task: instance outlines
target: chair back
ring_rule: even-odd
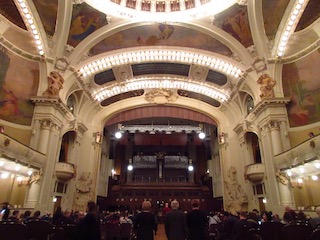
[[[249,240],[260,240],[262,239],[261,236],[260,228],[250,228],[248,231],[248,236]]]
[[[293,223],[292,223],[285,225],[282,231],[282,239],[285,240],[309,240],[311,239],[312,229],[307,223],[301,222],[295,222]]]
[[[210,224],[209,227],[209,238],[212,239],[219,239],[220,237],[219,238],[220,234],[220,230],[221,226],[217,224]]]
[[[119,238],[120,236],[120,224],[116,222],[107,222],[106,226],[107,232],[107,239],[115,238]]]
[[[65,224],[67,225],[63,225],[60,227],[64,230],[65,234],[65,240],[75,240],[76,238],[75,233],[76,235],[76,225],[72,224]]]
[[[36,220],[33,220],[26,222],[27,229],[27,233],[28,239],[41,240],[47,240],[49,232],[51,225],[50,223],[46,221]]]
[[[279,222],[265,222],[261,224],[260,228],[260,232],[262,239],[263,240],[282,240],[282,231],[284,226],[285,225]]]
[[[49,230],[49,240],[64,240],[65,238],[65,233],[63,228],[54,226],[51,226]]]
[[[1,222],[0,227],[0,239],[3,240],[14,240],[12,239],[26,240],[27,238],[27,228],[24,224],[15,222]]]
[[[314,240],[320,240],[320,228],[318,228],[314,230],[311,236],[311,239]]]
[[[133,228],[131,223],[121,223],[120,226],[120,237],[122,238],[126,238],[130,239],[132,236],[132,234]]]

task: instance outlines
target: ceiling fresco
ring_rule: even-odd
[[[221,54],[227,56],[231,56],[231,50],[219,41],[204,33],[196,30],[181,26],[177,26],[162,24],[150,24],[152,25],[139,26],[118,32],[108,37],[93,47],[90,51],[93,56],[105,52],[125,48],[145,46],[164,46],[196,48]]]
[[[48,35],[53,36],[55,31],[55,27],[57,19],[58,4],[58,0],[33,0],[33,2],[37,10],[45,30]]]

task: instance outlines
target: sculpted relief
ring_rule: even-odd
[[[247,211],[248,203],[248,198],[246,194],[242,188],[240,184],[238,184],[236,176],[237,172],[235,168],[236,167],[230,167],[228,171],[227,172],[227,176],[224,182],[225,182],[225,198],[226,210],[232,213],[240,212],[243,211]]]
[[[83,172],[77,181],[75,185],[76,190],[75,191],[73,202],[73,209],[79,211],[85,211],[87,204],[88,201],[92,200],[93,195],[92,190],[92,180],[91,173],[89,172]]]
[[[48,80],[48,88],[43,94],[43,96],[58,96],[59,92],[63,87],[64,80],[62,76],[56,71],[52,71],[47,78]]]

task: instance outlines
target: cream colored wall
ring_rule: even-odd
[[[3,126],[4,126],[4,134],[5,134],[22,143],[25,145],[29,145],[31,137],[32,134],[30,129],[23,129],[26,127],[20,128],[14,127],[7,124],[3,122],[1,122],[0,125]]]
[[[319,188],[319,182],[317,181],[307,180],[302,183],[301,187],[293,187],[293,192],[297,208],[299,207],[303,207],[306,209],[310,209],[311,206],[319,206],[320,204],[320,192],[315,190]]]
[[[10,177],[5,179],[1,178],[0,179],[0,202],[9,202],[12,206],[16,205],[19,206],[19,205],[23,206],[27,187],[23,186],[19,187],[17,181],[14,177]]]
[[[290,140],[291,146],[292,147],[296,146],[305,141],[309,139],[310,139],[309,134],[311,132],[312,132],[316,135],[320,134],[320,123],[318,123],[318,124],[310,126],[307,126],[303,128],[300,128],[303,130],[299,130],[293,129],[291,130],[288,135]]]

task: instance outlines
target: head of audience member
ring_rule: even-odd
[[[239,213],[239,219],[242,220],[243,220],[247,219],[247,215],[248,216],[246,212],[243,211]]]
[[[264,213],[263,211],[262,218],[264,222],[271,222],[272,220],[272,212],[266,211]]]
[[[283,218],[283,222],[286,223],[290,223],[293,219],[293,217],[290,212],[284,212]]]
[[[97,212],[97,206],[95,202],[91,201],[90,200],[87,204],[87,212]]]
[[[192,209],[199,209],[200,207],[200,203],[199,199],[192,199],[191,202]]]
[[[36,219],[40,218],[41,212],[38,210],[34,212],[33,217],[35,219]]]
[[[142,210],[145,211],[150,211],[151,207],[151,202],[149,201],[143,201],[142,204]]]
[[[306,215],[303,211],[299,211],[297,214],[297,220],[302,221],[306,221],[307,219]]]
[[[171,208],[174,209],[179,209],[179,202],[177,200],[173,200],[171,203]]]
[[[320,207],[319,205],[316,209],[316,212],[319,217],[320,217]]]

